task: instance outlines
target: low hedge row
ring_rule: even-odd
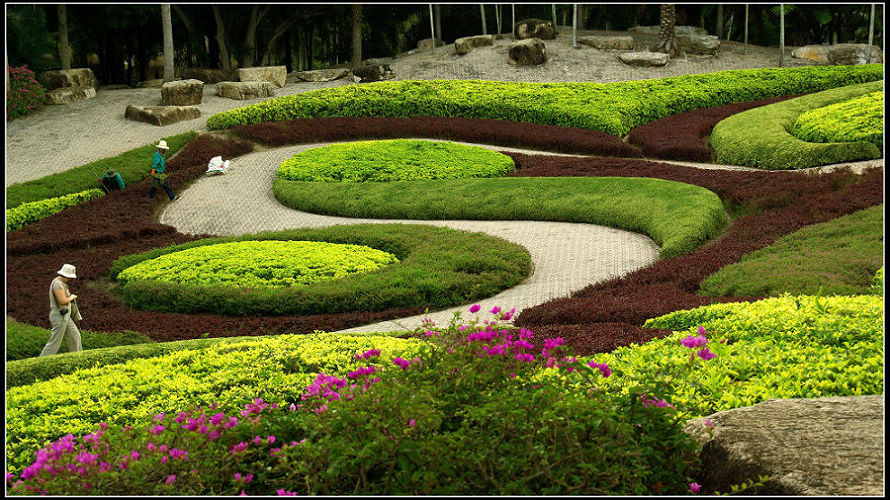
[[[7,315],[5,332],[6,346],[6,358],[7,362],[39,356],[43,348],[50,338],[50,330],[18,322]],[[104,333],[81,330],[81,338],[83,350],[92,350],[116,346],[148,343],[153,341],[138,332],[129,331]],[[62,342],[58,353],[67,353],[67,342]],[[9,379],[7,377],[7,386],[11,386]],[[9,364],[7,364],[7,374],[9,374]],[[49,325],[48,318],[44,324]]]
[[[397,139],[376,141],[361,141],[337,144],[306,150],[287,159],[278,167],[277,178],[287,180],[325,182],[381,182],[407,180],[495,177],[505,175],[514,168],[512,158],[480,146],[472,146],[446,142]]]
[[[878,91],[854,99],[805,112],[798,117],[791,131],[792,135],[802,140],[821,143],[832,142],[858,142],[862,141],[874,143],[880,150],[883,146],[884,110],[884,91]]]
[[[314,229],[298,229],[200,240],[180,245],[174,245],[120,258],[111,265],[111,278],[117,280],[123,270],[139,263],[165,255],[202,246],[231,242],[280,240],[323,241],[333,243],[369,246],[395,255],[399,262],[374,272],[352,275],[333,281],[323,281],[300,287],[255,288],[232,288],[146,281],[133,281],[120,290],[126,303],[134,308],[182,313],[211,313],[230,316],[303,315],[350,312],[375,312],[399,307],[442,308],[490,296],[521,281],[531,272],[531,260],[527,250],[522,246],[485,234],[410,224],[362,224]]]
[[[881,266],[875,274],[871,282],[870,292],[877,295],[883,295],[884,291],[884,266]]]
[[[92,189],[74,193],[68,195],[31,202],[26,202],[6,211],[6,232],[8,233],[16,230],[26,225],[43,219],[70,207],[98,197],[103,195],[103,191],[99,189]]]
[[[113,157],[99,160],[55,174],[22,183],[13,184],[6,187],[6,208],[10,209],[22,204],[84,191],[95,188],[100,184],[99,178],[107,169],[115,170],[120,174],[126,185],[136,183],[148,177],[151,169],[152,154],[156,151],[156,144],[152,143],[125,152]],[[197,132],[188,132],[165,138],[169,147],[167,156],[172,162],[172,156],[179,152],[184,146],[197,136]]]
[[[879,80],[825,91],[746,111],[732,116],[714,126],[710,139],[716,161],[720,163],[749,166],[771,170],[799,169],[829,164],[880,158],[882,154],[881,150],[870,142],[816,143],[800,140],[790,133],[796,119],[804,112],[881,90],[883,86],[883,80]]]
[[[215,114],[207,119],[208,129],[215,130],[256,123],[286,121],[300,118],[361,116],[412,117],[417,116],[482,118],[592,129],[622,137],[635,127],[672,114],[697,108],[825,89],[883,78],[883,65],[869,65],[731,70],[705,74],[601,84],[597,83],[520,83],[473,80],[391,81],[323,89],[272,99],[248,106]]]
[[[883,203],[824,223],[809,226],[780,238],[772,245],[746,255],[738,262],[722,268],[701,282],[701,290],[704,295],[731,296],[775,296],[785,293],[814,295],[819,291],[826,295],[853,295],[869,293],[872,277],[883,261]]]
[[[647,234],[661,247],[659,256],[668,258],[693,250],[718,234],[727,221],[721,199],[703,188],[657,179],[623,178],[496,178],[372,183],[322,183],[276,180],[273,187],[276,198],[286,206],[304,211],[338,216],[405,219],[540,220],[599,224]]]

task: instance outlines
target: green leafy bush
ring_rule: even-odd
[[[8,67],[9,89],[7,89],[7,104],[6,115],[7,121],[29,113],[37,109],[43,102],[45,95],[45,90],[34,77],[34,73],[26,65],[19,67]]]
[[[121,288],[124,300],[134,308],[188,313],[207,312],[235,316],[299,314],[315,314],[350,311],[375,311],[398,307],[419,307],[442,308],[490,296],[521,281],[531,272],[531,261],[527,250],[521,246],[490,235],[412,224],[365,224],[313,229],[300,229],[199,240],[122,257],[112,263],[111,278],[116,280],[123,270],[144,261],[190,248],[233,242],[278,240],[321,241],[340,244],[365,245],[395,255],[399,262],[369,273],[355,274],[331,281],[324,281],[298,287],[237,288],[142,281],[132,281]]]
[[[883,146],[884,110],[884,91],[878,91],[854,99],[805,112],[798,117],[791,132],[796,137],[804,141],[821,143],[834,142],[870,142],[876,145],[880,150]]]
[[[470,146],[454,143],[417,140],[383,140],[379,141],[360,141],[336,144],[308,150],[297,154],[283,162],[277,172],[278,178],[287,180],[337,182],[346,181],[389,181],[431,179],[447,179],[473,177],[493,177],[505,175],[514,169],[515,165],[511,157],[479,146]]]
[[[6,362],[39,356],[43,348],[50,338],[50,330],[18,322],[7,315],[6,322]],[[81,330],[82,348],[88,350],[116,346],[148,343],[152,343],[151,339],[139,333],[130,331],[106,333]],[[67,353],[67,344],[63,341],[58,353]],[[9,365],[7,365],[7,375],[9,375]],[[7,386],[11,385],[7,378]],[[43,357],[48,360],[51,357]]]
[[[692,109],[820,90],[883,78],[883,64],[868,65],[732,70],[705,74],[611,83],[521,83],[474,80],[390,81],[323,89],[268,100],[252,105],[215,114],[208,118],[207,125],[212,130],[256,123],[284,121],[300,118],[360,116],[409,117],[417,116],[483,118],[592,129],[623,137],[633,128],[656,119]]]
[[[882,90],[883,80],[875,81],[828,90],[749,110],[726,118],[715,126],[710,137],[710,144],[714,151],[717,162],[775,170],[799,169],[828,164],[880,158],[882,154],[881,149],[869,142],[823,143],[806,142],[795,137],[790,133],[797,118],[805,112]]]
[[[75,193],[54,198],[50,198],[38,201],[24,203],[6,211],[6,232],[8,233],[16,230],[26,225],[43,219],[61,211],[68,207],[79,204],[103,195],[102,189],[91,189],[89,190]]]
[[[773,244],[744,256],[740,261],[722,268],[701,282],[701,292],[706,295],[719,296],[776,296],[785,293],[814,295],[820,290],[827,295],[852,295],[869,293],[872,276],[883,261],[883,203],[824,223],[809,226],[780,238]]]
[[[98,176],[110,169],[117,170],[127,185],[136,183],[149,175],[152,156],[157,147],[152,143],[117,155],[34,180],[6,186],[6,208],[10,209],[22,204],[61,196],[96,188],[99,184]],[[171,157],[198,134],[193,131],[165,138],[169,147],[167,158]]]
[[[309,241],[245,241],[201,246],[167,254],[141,262],[126,269],[117,275],[117,280],[124,283],[142,280],[193,285],[207,285],[231,287],[284,287],[310,284],[376,270],[399,261],[392,254],[361,245],[346,245]]]
[[[878,270],[873,278],[872,278],[870,291],[874,294],[883,296],[884,291],[884,266],[881,266]]]
[[[727,221],[722,202],[716,194],[698,186],[658,179],[609,177],[557,178],[510,177],[487,179],[455,179],[381,183],[324,183],[276,180],[273,188],[276,198],[286,206],[308,212],[340,216],[403,219],[539,220],[599,224],[647,234],[661,247],[660,257],[669,258],[693,250],[718,234]]]

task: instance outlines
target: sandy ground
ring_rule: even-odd
[[[205,85],[200,118],[162,127],[124,119],[126,105],[160,105],[160,88],[100,90],[96,98],[65,105],[45,106],[41,110],[6,123],[6,186],[38,178],[120,153],[147,143],[155,143],[161,138],[191,130],[206,131],[206,119],[214,113],[255,103],[260,100],[239,101],[216,96],[216,85]],[[560,27],[557,39],[545,41],[549,59],[547,63],[532,67],[518,67],[507,64],[507,50],[512,38],[506,34],[491,47],[481,47],[464,56],[456,55],[453,44],[437,48],[435,53],[417,51],[394,58],[391,63],[395,79],[475,79],[536,82],[611,82],[711,72],[728,69],[742,69],[777,66],[779,49],[750,46],[747,55],[743,54],[743,45],[725,42],[718,56],[691,56],[671,61],[666,67],[654,68],[629,67],[620,62],[615,51],[602,51],[583,45],[573,49],[570,28]],[[325,83],[300,82],[291,74],[285,87],[277,90],[276,96],[295,94],[320,88],[354,84],[351,80],[343,79]],[[642,48],[654,42],[655,37],[634,34],[636,48]],[[628,33],[581,30],[579,35]],[[786,57],[787,65],[804,65],[808,62]]]

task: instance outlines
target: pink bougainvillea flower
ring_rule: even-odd
[[[601,372],[602,376],[608,378],[612,372],[608,364],[604,363],[600,364],[593,361],[591,361],[586,364],[592,368],[597,368]]]
[[[469,308],[469,312],[472,313],[477,313],[481,308],[482,307],[478,304],[474,304]]]
[[[707,348],[703,348],[705,349],[702,349],[697,352],[697,356],[706,361],[712,359],[716,357],[716,355]]]
[[[708,339],[701,335],[694,337],[690,336],[685,338],[681,340],[681,344],[685,347],[692,349],[708,344]]]
[[[408,426],[412,428],[415,427],[416,423],[416,419],[410,419],[408,425]]]
[[[699,335],[704,336],[706,335],[706,331],[704,327],[702,326],[698,326],[697,330],[699,334]]]
[[[282,488],[277,490],[277,492],[276,492],[278,496],[295,496],[299,495],[297,493],[293,491],[289,491]]]
[[[170,474],[172,475],[168,475],[166,481],[164,482],[168,485],[173,485],[176,480],[176,475],[174,474]]]
[[[154,435],[158,435],[162,433],[162,432],[167,428],[161,425],[154,425],[147,431],[151,434]]]
[[[139,452],[134,450],[134,451],[131,452],[130,456],[132,460],[138,460],[139,456],[140,456]]]
[[[695,494],[699,493],[701,489],[701,485],[696,482],[692,482],[694,483],[689,483],[689,489],[691,493]]]
[[[490,311],[491,314],[498,314],[501,310],[501,308],[497,306],[494,306]]]

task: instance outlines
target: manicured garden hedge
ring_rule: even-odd
[[[805,112],[874,92],[883,89],[883,80],[879,80],[825,91],[746,111],[732,116],[720,122],[714,127],[710,140],[717,162],[775,170],[799,169],[828,164],[880,158],[882,154],[881,150],[870,142],[818,143],[802,141],[789,133],[797,118]]]
[[[283,205],[308,212],[351,217],[431,219],[514,220],[538,220],[600,224],[648,234],[661,247],[660,255],[665,258],[678,255],[698,247],[717,234],[728,220],[718,196],[701,188],[657,179],[599,178],[560,179],[496,178],[373,183],[322,183],[275,180],[274,195]]]
[[[772,245],[744,256],[739,262],[730,265],[707,277],[700,285],[704,295],[736,296],[775,296],[785,293],[814,295],[821,289],[823,295],[852,295],[869,293],[872,277],[883,261],[883,204],[823,223],[809,226],[780,238]]]
[[[878,91],[854,99],[805,112],[798,117],[791,132],[796,137],[804,141],[821,143],[832,142],[855,142],[864,141],[874,143],[880,150],[883,146],[884,110],[884,91]]]
[[[471,146],[448,142],[397,139],[378,141],[361,141],[337,144],[306,150],[284,161],[277,171],[277,177],[284,180],[335,182],[380,182],[406,180],[471,178],[503,176],[513,170],[514,164],[510,157],[480,146]]]
[[[304,240],[369,246],[395,255],[400,262],[372,272],[352,275],[336,280],[319,282],[300,287],[238,288],[143,281],[133,281],[121,289],[125,302],[135,308],[183,313],[211,313],[230,316],[297,315],[350,312],[372,312],[401,307],[442,308],[490,296],[521,281],[531,272],[531,260],[526,248],[490,235],[411,224],[363,224],[313,229],[300,229],[208,239],[153,250],[120,258],[111,266],[111,278],[117,279],[122,270],[139,263],[164,255],[201,246],[232,242],[278,240],[283,241]]]
[[[272,99],[248,106],[215,114],[208,118],[208,127],[213,130],[257,123],[319,117],[356,116],[412,117],[416,116],[484,118],[592,129],[622,137],[635,127],[662,117],[696,108],[740,102],[831,88],[883,78],[883,65],[871,65],[731,70],[705,74],[602,84],[596,83],[520,83],[473,80],[391,81],[323,89]]]
[[[6,346],[6,362],[39,356],[43,348],[50,338],[51,330],[18,322],[7,315],[5,332]],[[150,343],[150,339],[136,332],[128,331],[108,333],[81,330],[82,347],[86,351],[115,346]],[[58,353],[67,353],[67,343],[63,341]],[[10,364],[7,362],[7,387],[12,385],[9,380]],[[44,325],[50,326],[48,318]],[[49,356],[42,359],[49,359]]]
[[[870,292],[877,295],[883,295],[884,291],[884,266],[881,266],[876,273],[871,282]]]
[[[14,231],[26,225],[45,218],[61,211],[68,207],[102,196],[103,191],[99,189],[88,190],[58,197],[23,203],[11,209],[6,209],[6,233]]]

